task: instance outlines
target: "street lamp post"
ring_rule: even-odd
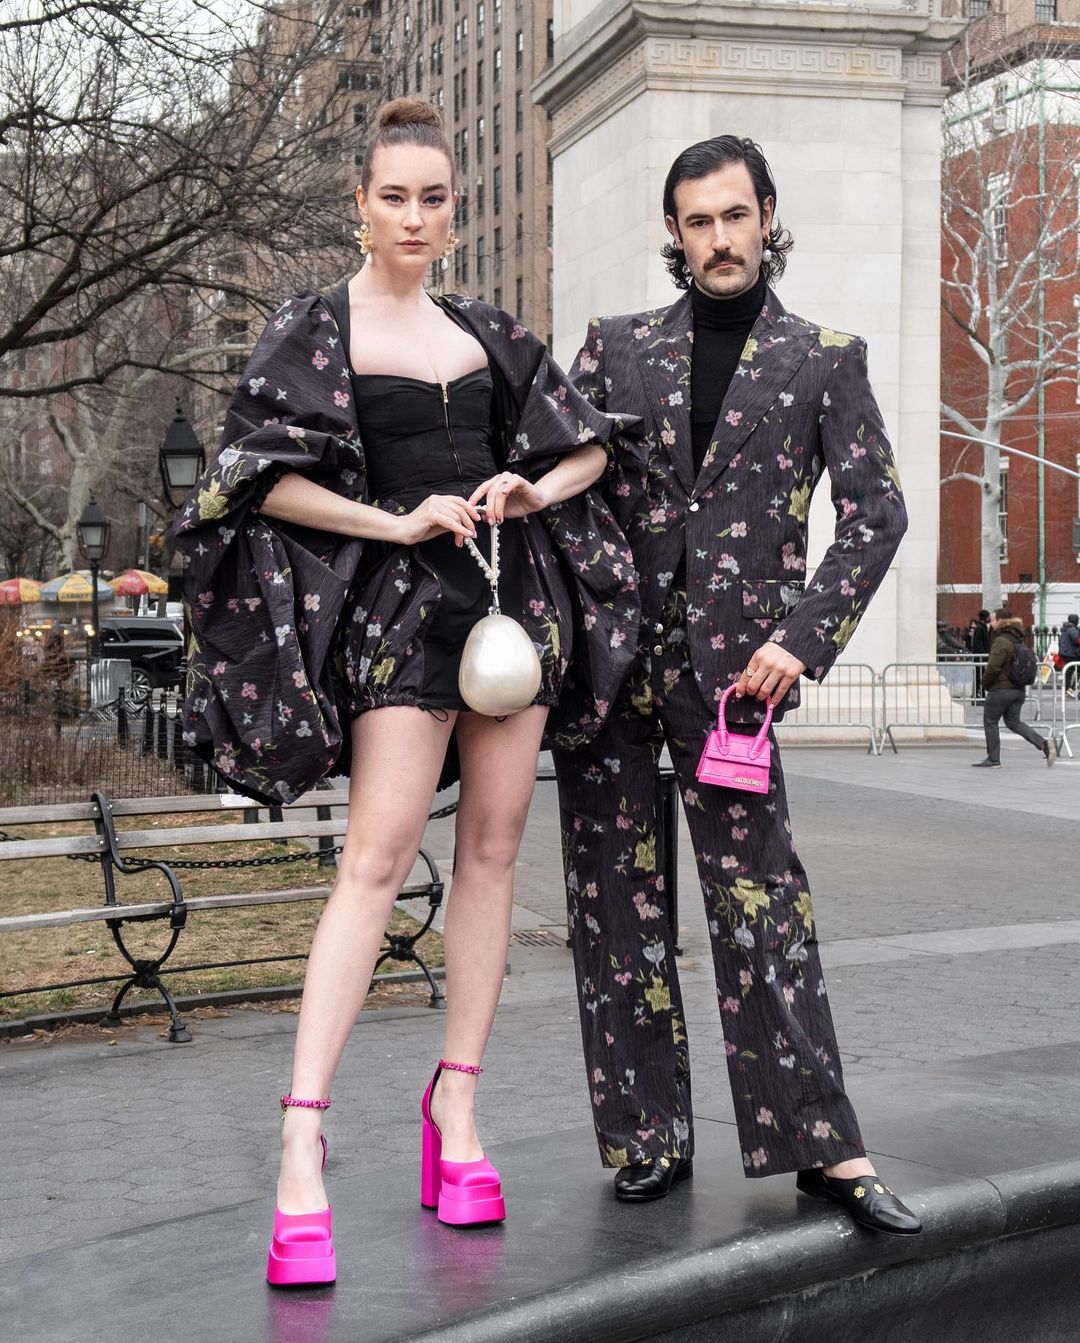
[[[204,451],[190,423],[184,413],[178,398],[175,416],[167,430],[159,454],[159,464],[165,499],[173,509],[188,495],[202,473],[205,463]],[[185,659],[188,651],[188,615],[186,604],[183,609],[183,645]],[[179,493],[180,499],[173,499],[173,491]]]
[[[108,549],[110,533],[110,524],[102,508],[91,495],[90,499],[76,523],[80,553],[90,566],[92,593],[92,614],[91,659],[97,661],[100,648],[100,625],[98,583],[98,568]]]

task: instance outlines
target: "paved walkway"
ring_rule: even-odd
[[[890,1087],[915,1087],[924,1069],[979,1072],[983,1135],[1001,1132],[994,1158],[1008,1168],[1010,1124],[1030,1125],[1046,1109],[1046,1160],[1080,1154],[1073,1118],[1080,1107],[1080,1081],[1071,1065],[1080,1044],[1080,759],[1048,771],[1028,745],[1008,740],[1001,772],[971,770],[979,748],[912,748],[874,759],[853,748],[789,748],[785,752],[795,836],[813,888],[841,1050],[856,1107],[863,1094],[879,1114]],[[276,1099],[287,1078],[295,1015],[241,1010],[195,1023],[191,1046],[169,1046],[148,1025],[122,1030],[113,1045],[97,1040],[0,1048],[0,1249],[0,1284],[17,1280],[20,1257],[185,1215],[260,1199],[258,1214],[268,1224],[275,1163]],[[522,853],[515,926],[550,930],[547,946],[516,945],[481,1089],[481,1131],[490,1146],[577,1129],[572,1141],[586,1144],[589,1115],[580,1054],[571,960],[565,946],[554,784],[539,786]],[[361,1019],[343,1063],[329,1129],[334,1149],[334,1177],[361,1191],[364,1170],[413,1162],[418,1146],[417,1099],[440,1047],[440,1015],[417,1007],[373,1012]],[[680,849],[682,972],[695,1069],[695,1101],[700,1113],[725,1124],[731,1117],[703,916],[685,831]],[[963,1086],[933,1122],[964,1142]],[[1048,1059],[1037,1088],[1012,1085],[1018,1059]],[[452,822],[433,823],[426,843],[443,862],[452,853]],[[998,1114],[986,1071],[1002,1073]],[[907,1143],[908,1157],[919,1160],[916,1139]],[[727,1159],[739,1161],[733,1134]]]

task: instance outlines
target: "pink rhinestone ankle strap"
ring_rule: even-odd
[[[304,1099],[293,1097],[290,1093],[279,1098],[283,1114],[289,1107],[323,1110],[328,1109],[332,1103],[329,1097],[321,1099]]]
[[[456,1063],[443,1059],[439,1059],[439,1067],[443,1069],[479,1076],[485,1070],[479,1066]]]

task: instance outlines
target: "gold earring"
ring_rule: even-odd
[[[446,246],[442,254],[441,261],[441,267],[444,271],[448,269],[449,263],[449,258],[461,241],[454,232],[451,227],[448,237]]]
[[[357,239],[362,255],[367,255],[371,253],[372,249],[372,237],[370,227],[366,221],[362,221],[359,229],[354,232],[354,237]]]

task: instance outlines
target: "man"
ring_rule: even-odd
[[[1020,718],[1026,696],[1026,681],[1020,672],[1019,663],[1026,658],[1033,673],[1037,664],[1033,653],[1024,645],[1022,620],[1013,617],[1009,608],[999,608],[991,618],[992,641],[984,673],[984,726],[987,754],[985,759],[973,763],[976,768],[1001,768],[999,721],[1003,719],[1007,728],[1039,749],[1049,766],[1054,765],[1057,755],[1057,744],[1052,736],[1044,738]]]
[[[1075,664],[1080,663],[1080,614],[1070,613],[1061,628],[1058,644],[1058,654],[1065,671],[1066,693],[1075,697],[1077,690],[1077,668]]]
[[[806,875],[791,844],[783,775],[774,744],[767,797],[698,783],[694,771],[723,690],[738,685],[727,717],[733,732],[755,733],[770,700],[778,717],[798,703],[798,677],[821,680],[850,638],[887,569],[907,522],[890,446],[867,379],[865,342],[787,313],[768,282],[781,274],[793,240],[775,219],[776,190],[762,152],[752,141],[724,135],[691,147],[676,159],[665,185],[666,261],[682,297],[665,310],[592,321],[572,376],[597,408],[642,416],[639,436],[617,455],[602,487],[633,548],[643,600],[639,655],[593,744],[557,754],[567,888],[588,1076],[603,1161],[617,1169],[616,1196],[629,1202],[660,1197],[692,1171],[693,1137],[689,1057],[657,838],[660,751],[667,744],[684,801],[708,915],[732,1089],[747,1176],[797,1171],[800,1190],[839,1201],[865,1225],[906,1235],[920,1230],[919,1222],[874,1174],[846,1094],[821,969]],[[806,589],[806,526],[811,492],[824,469],[832,476],[836,538]]]
[[[976,702],[981,701],[984,695],[983,678],[983,661],[989,653],[991,638],[989,610],[981,609],[970,623],[966,640],[967,649],[976,660],[974,670],[974,698]]]

